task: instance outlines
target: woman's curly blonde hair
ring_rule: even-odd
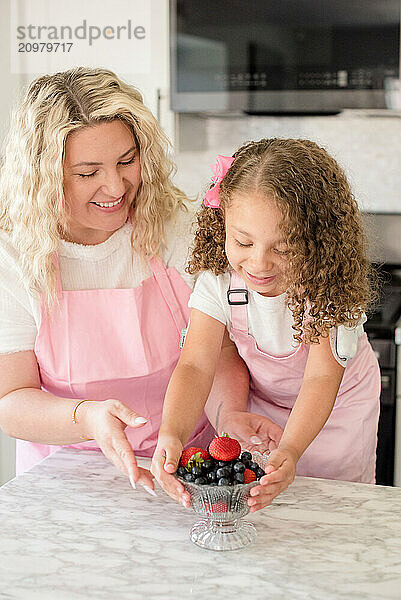
[[[363,230],[360,214],[344,172],[326,150],[309,140],[282,139],[264,139],[243,145],[234,155],[235,159],[221,183],[219,194],[221,205],[219,209],[203,206],[199,213],[192,256],[187,269],[190,274],[209,269],[216,275],[226,272],[230,268],[225,251],[225,209],[230,206],[233,194],[265,194],[267,201],[274,199],[282,215],[280,229],[288,248],[286,273],[288,304],[294,319],[295,341],[315,344],[321,336],[326,337],[331,328],[343,323],[352,328],[360,319],[362,314],[377,297],[375,274],[367,258],[367,239]]]
[[[131,130],[139,147],[142,182],[132,206],[132,246],[142,257],[159,255],[164,242],[164,224],[187,199],[184,193],[173,185],[170,178],[176,167],[168,158],[169,142],[152,113],[144,106],[140,92],[122,81],[111,71],[104,69],[91,69],[82,67],[50,75],[43,76],[33,81],[13,115],[0,174],[0,228],[10,233],[11,240],[21,256],[21,266],[27,278],[30,290],[45,294],[48,310],[57,298],[56,274],[53,257],[59,246],[60,237],[68,237],[68,208],[65,204],[63,190],[63,162],[67,136],[78,129],[118,119],[125,123]]]

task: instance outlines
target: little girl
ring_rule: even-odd
[[[268,504],[293,481],[295,474],[370,483],[375,482],[375,456],[379,410],[380,380],[378,364],[363,328],[364,313],[373,297],[370,266],[366,254],[366,243],[356,203],[342,169],[325,150],[311,141],[287,139],[263,139],[243,146],[231,157],[218,156],[213,186],[206,195],[200,212],[192,257],[188,269],[190,273],[201,272],[189,302],[191,308],[190,323],[180,359],[170,381],[164,404],[163,419],[152,469],[156,476],[174,471],[182,448],[201,414],[210,391],[225,331],[235,344],[250,373],[249,411],[271,420],[284,429],[278,448],[270,453],[267,474],[253,490],[249,503],[254,511]],[[231,398],[221,398],[222,412],[229,416]]]

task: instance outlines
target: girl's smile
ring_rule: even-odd
[[[274,201],[264,196],[250,193],[246,195],[234,195],[225,212],[226,243],[225,247],[227,258],[231,266],[244,280],[249,288],[265,296],[277,296],[285,291],[284,272],[286,264],[285,254],[287,253],[287,247],[282,237],[279,226],[281,215]]]
[[[276,276],[264,276],[266,277],[256,276],[251,274],[245,270],[244,271],[245,275],[246,274],[247,278],[254,282],[257,285],[266,285],[271,283],[275,280]]]

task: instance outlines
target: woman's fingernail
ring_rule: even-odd
[[[187,508],[187,501],[183,498],[182,500],[181,498],[181,504],[185,507],[183,508]]]
[[[157,496],[156,492],[151,488],[148,486],[143,486],[143,487],[149,494],[153,496]]]
[[[147,423],[147,419],[143,417],[139,416],[134,419],[134,423],[137,424],[142,424]]]
[[[129,476],[129,480],[133,489],[136,489],[136,485],[134,480],[133,480],[132,476]]]
[[[253,444],[258,445],[262,443],[261,439],[259,437],[255,436],[251,436],[250,440]]]

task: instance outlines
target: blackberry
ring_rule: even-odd
[[[256,474],[258,478],[259,479],[265,475],[266,474],[264,470],[260,467],[256,470]]]
[[[186,469],[182,466],[179,466],[177,470],[177,475],[180,477],[184,478],[187,473]]]
[[[202,468],[198,466],[193,466],[191,470],[191,473],[196,477],[201,477],[203,474]]]
[[[248,468],[252,470],[256,473],[256,472],[259,468],[259,465],[255,462],[251,462]]]
[[[207,476],[207,481],[210,483],[216,481],[216,472],[212,471],[211,471],[209,473],[208,471],[206,478]]]
[[[224,467],[228,466],[230,461],[217,461],[218,468],[219,467]]]

